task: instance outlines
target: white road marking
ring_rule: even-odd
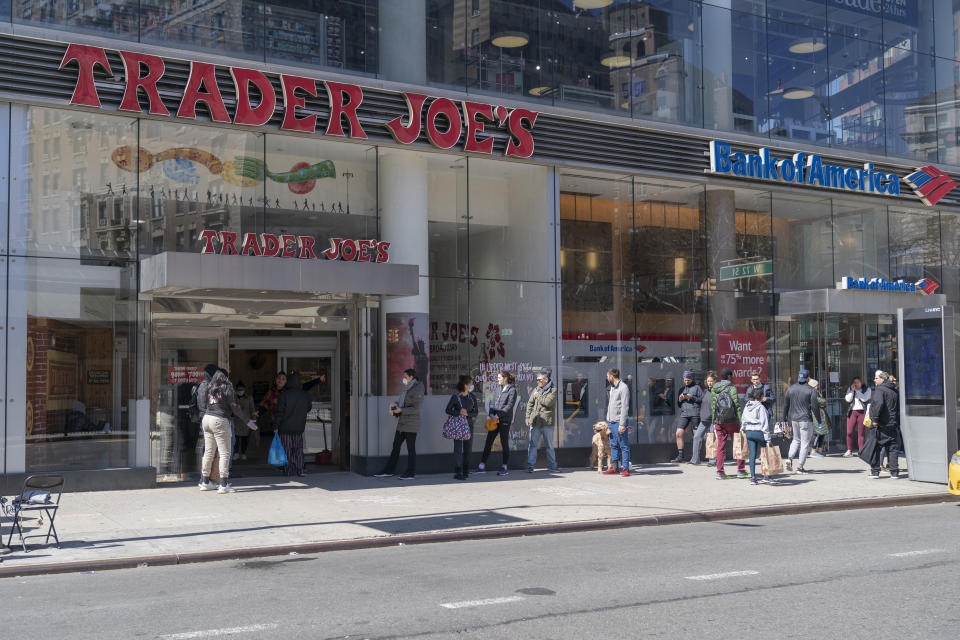
[[[904,552],[888,554],[889,557],[909,557],[933,554],[946,552],[942,549],[927,549],[925,550],[919,550]]]
[[[262,624],[237,627],[205,630],[173,634],[160,636],[163,638],[167,638],[171,640],[188,640],[198,638],[218,637],[269,630],[276,629],[279,625],[275,623],[270,623],[266,624]]]
[[[685,577],[685,579],[701,581],[706,581],[745,576],[758,575],[759,571],[747,570],[742,571],[735,571],[723,573],[702,575]]]
[[[522,601],[526,598],[520,596],[511,596],[507,597],[503,597],[478,600],[456,602],[444,603],[440,604],[441,607],[452,609],[468,608]]]

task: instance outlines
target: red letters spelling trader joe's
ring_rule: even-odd
[[[201,242],[201,254],[238,255],[308,259],[320,259],[384,263],[388,262],[390,242],[374,240],[360,240],[336,238],[329,238],[330,246],[324,250],[315,249],[316,239],[312,236],[285,234],[278,235],[267,233],[245,233],[241,239],[237,233],[228,231],[204,230],[198,235]]]
[[[432,98],[423,94],[403,92],[408,111],[406,118],[397,117],[385,124],[393,138],[401,144],[413,144],[425,129],[428,142],[441,149],[451,149],[463,138],[463,151],[492,155],[495,139],[486,133],[487,127],[503,129],[508,135],[504,155],[528,159],[534,152],[533,128],[539,113],[525,109],[462,101],[460,105],[448,98]],[[229,113],[218,84],[215,64],[194,61],[190,63],[189,75],[175,117],[196,119],[198,104],[202,103],[214,122],[260,127],[268,123],[276,111],[278,96],[267,74],[257,70],[240,67],[229,67],[236,99],[233,115]],[[279,74],[282,109],[281,130],[315,133],[320,125],[319,115],[306,106],[308,98],[317,98],[320,90],[326,92],[329,108],[324,135],[366,139],[357,111],[364,98],[363,89],[357,85],[284,74]],[[147,101],[149,115],[170,116],[157,87],[165,72],[165,61],[159,56],[119,50],[123,65],[125,85],[119,111],[142,113],[141,90]],[[108,78],[114,74],[104,48],[73,43],[68,46],[60,65],[61,70],[76,62],[78,73],[70,104],[98,108],[102,107],[96,84],[98,72]]]

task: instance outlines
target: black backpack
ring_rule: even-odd
[[[716,397],[714,412],[714,422],[718,424],[738,423],[738,416],[734,400],[726,387]]]

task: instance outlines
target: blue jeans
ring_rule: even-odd
[[[531,426],[529,429],[528,450],[527,469],[532,470],[536,463],[538,449],[541,438],[544,440],[548,467],[551,471],[556,471],[558,467],[552,441],[553,431],[553,426]]]
[[[766,444],[764,436],[762,431],[752,431],[745,431],[745,432],[749,447],[749,467],[751,476],[756,477],[755,470],[755,463],[760,451]]]
[[[615,422],[609,422],[610,434],[611,460],[614,468],[626,469],[630,470],[630,460],[629,429],[620,434],[619,429],[620,424]]]

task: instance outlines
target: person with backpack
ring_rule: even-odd
[[[721,380],[714,385],[711,391],[711,414],[717,437],[716,479],[721,480],[728,478],[724,470],[726,439],[732,438],[734,433],[739,432],[742,409],[736,386],[732,383],[733,371],[729,368],[724,368],[720,374]],[[737,460],[737,478],[748,478],[744,460]]]
[[[786,471],[793,471],[793,460],[799,458],[799,463],[795,472],[799,474],[806,474],[805,463],[811,449],[811,445],[814,437],[815,419],[819,412],[819,405],[816,389],[809,385],[809,370],[801,369],[798,373],[797,382],[788,388],[784,399],[783,420],[791,425],[793,433],[793,437],[785,464]]]
[[[234,493],[235,489],[229,483],[232,444],[231,417],[235,416],[247,423],[251,430],[257,430],[256,422],[244,413],[237,401],[236,393],[225,372],[211,364],[205,367],[205,380],[198,389],[198,405],[203,417],[201,422],[205,447],[202,462],[200,489],[204,491],[216,489],[221,494]],[[219,451],[219,487],[210,480],[214,457]]]

